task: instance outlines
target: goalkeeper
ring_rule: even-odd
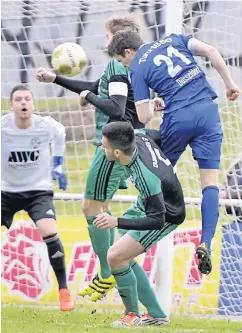
[[[67,186],[67,181],[64,172],[65,129],[63,125],[50,117],[44,117],[34,114],[34,99],[32,93],[29,88],[23,85],[17,85],[12,90],[10,94],[10,99],[12,112],[1,117],[1,137],[2,141],[1,160],[2,175],[1,182],[1,225],[5,225],[8,229],[12,226],[13,218],[18,211],[25,210],[33,221],[38,229],[47,247],[49,260],[55,274],[59,288],[60,309],[63,311],[70,311],[74,309],[74,304],[67,287],[67,283],[65,261],[65,251],[61,240],[58,234],[50,173],[51,169],[49,164],[50,150],[50,144],[52,148],[53,157],[52,180],[58,180],[60,189],[66,190]],[[17,277],[24,279],[24,274],[21,267]],[[32,255],[26,247],[26,254]],[[22,258],[22,253],[18,255]],[[28,255],[24,259],[28,260]]]
[[[121,319],[114,323],[115,326],[154,325],[168,325],[169,321],[164,312],[158,316],[149,314],[140,317],[138,306],[137,276],[134,274],[139,265],[133,260],[139,255],[151,248],[157,242],[168,234],[176,229],[185,219],[185,206],[182,188],[170,162],[163,154],[159,148],[151,138],[144,134],[145,130],[139,131],[135,134],[131,125],[126,122],[114,122],[104,126],[102,131],[103,135],[102,140],[102,145],[108,160],[113,161],[118,161],[125,166],[127,173],[138,190],[139,194],[136,203],[129,208],[125,213],[123,218],[119,218],[113,217],[106,213],[102,213],[97,216],[94,223],[101,230],[112,229],[118,226],[120,237],[109,250],[108,255],[108,261],[116,280],[119,293],[125,306],[125,314]],[[152,289],[147,278],[139,274],[139,284],[143,284],[143,295],[146,299],[146,304],[153,296]],[[155,305],[157,301],[153,299],[152,301]],[[140,266],[138,270],[142,270]]]
[[[124,167],[118,163],[107,160],[103,151],[100,147],[101,143],[101,134],[102,128],[106,123],[119,120],[130,122],[135,129],[143,128],[145,123],[150,120],[150,116],[145,113],[141,113],[137,115],[135,106],[133,100],[133,93],[128,78],[128,71],[122,64],[111,58],[100,80],[93,82],[78,81],[59,76],[44,68],[37,69],[37,79],[42,82],[53,82],[81,95],[81,102],[86,100],[95,106],[96,133],[94,143],[97,147],[95,155],[90,169],[88,174],[83,204],[83,212],[87,220],[89,233],[94,250],[99,259],[101,271],[96,276],[89,286],[79,292],[80,296],[90,295],[90,300],[95,301],[106,295],[108,291],[114,287],[116,283],[107,261],[107,252],[114,240],[114,230],[99,230],[93,223],[95,216],[104,211],[111,215],[111,213],[108,209],[110,201],[117,190],[126,186],[120,183],[120,179],[124,178]],[[106,22],[108,45],[111,41],[113,36],[117,31],[125,29],[139,32],[139,26],[132,16],[110,19]]]

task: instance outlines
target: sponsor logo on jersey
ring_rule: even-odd
[[[36,149],[37,147],[38,149],[41,143],[40,139],[38,138],[40,137],[34,137],[30,140],[32,141],[30,142],[34,149],[35,148]]]
[[[11,228],[11,229],[4,232],[4,238],[2,244],[2,283],[7,286],[9,295],[17,295],[27,300],[34,300],[38,299],[51,290],[52,286],[50,275],[50,265],[48,257],[47,248],[38,230],[33,223],[25,221],[17,221]]]
[[[34,150],[30,151],[11,151],[9,156],[8,163],[9,167],[16,168],[29,168],[34,167],[38,165],[38,161],[40,152],[39,150]]]

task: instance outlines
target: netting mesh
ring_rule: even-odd
[[[146,42],[165,36],[166,3],[161,1],[113,1],[77,1],[10,1],[2,0],[2,9],[2,109],[7,112],[8,106],[7,98],[13,86],[21,82],[29,84],[35,95],[37,108],[42,115],[50,114],[66,126],[67,136],[66,165],[69,183],[68,192],[73,193],[73,200],[61,200],[56,203],[60,231],[66,250],[69,284],[73,293],[96,273],[98,263],[89,241],[80,203],[75,197],[75,193],[83,193],[87,174],[95,148],[91,145],[95,128],[93,110],[89,105],[81,110],[78,104],[78,96],[53,84],[40,84],[35,78],[35,69],[40,66],[50,67],[50,58],[52,50],[59,44],[67,41],[79,43],[85,50],[90,62],[79,78],[85,80],[94,80],[101,76],[109,58],[104,51],[105,45],[105,19],[114,15],[122,15],[132,12],[141,22],[141,33]],[[201,276],[197,269],[197,263],[194,254],[201,233],[200,210],[198,205],[190,204],[187,211],[187,223],[174,235],[173,286],[173,312],[201,312],[242,315],[241,225],[237,221],[235,214],[227,215],[222,206],[218,230],[213,246],[213,273],[207,277]],[[57,301],[54,277],[49,275],[49,264],[46,256],[42,256],[44,249],[36,231],[28,224],[17,222],[11,232],[3,234],[2,254],[3,262],[3,300],[17,302],[38,302],[46,304],[53,304]],[[228,64],[235,82],[241,86],[242,70],[242,44],[240,31],[242,24],[242,4],[238,1],[184,1],[183,31],[218,47]],[[206,59],[201,59],[200,63],[206,72],[211,83],[218,93],[224,132],[224,139],[220,179],[221,186],[226,180],[226,173],[241,153],[242,131],[242,111],[241,102],[231,103],[226,100],[222,81]],[[189,149],[178,164],[178,173],[187,198],[200,198],[200,186],[198,169]],[[155,287],[155,279],[159,279],[156,273],[157,246],[141,258],[143,265]],[[130,204],[119,201],[112,204],[113,214],[120,216]],[[103,302],[112,306],[120,300],[114,292]],[[130,183],[129,190],[117,193],[135,196],[136,192]],[[162,118],[158,117],[152,121],[152,128],[158,128]],[[21,214],[16,217],[18,221],[23,219]]]

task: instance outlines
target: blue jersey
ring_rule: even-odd
[[[149,87],[159,94],[157,95],[164,99],[165,107],[164,112],[171,112],[191,104],[205,98],[214,99],[218,96],[207,81],[205,74],[194,59],[192,51],[189,50],[188,43],[191,36],[187,36],[172,34],[163,39],[151,43],[142,45],[138,50],[130,66],[130,76],[135,102],[147,102],[150,98],[150,94]]]

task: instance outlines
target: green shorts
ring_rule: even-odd
[[[140,243],[144,248],[144,252],[148,251],[152,246],[174,230],[179,226],[177,225],[166,222],[161,230],[147,230],[143,231],[133,230],[120,229],[118,230],[121,235],[125,235],[126,234],[130,235],[133,239]],[[136,202],[128,208],[129,209],[125,212],[123,217],[126,218],[132,219],[133,218],[140,218],[145,216],[145,211],[143,206],[141,197],[139,195],[138,198]]]
[[[119,188],[120,181],[126,177],[125,167],[118,162],[108,161],[102,148],[98,147],[96,151],[95,155],[88,173],[85,192],[84,197],[91,200],[99,201],[103,202],[107,200],[112,198]]]

